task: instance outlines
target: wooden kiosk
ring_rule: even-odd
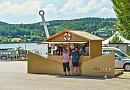
[[[109,54],[105,55],[102,55],[102,41],[103,39],[86,32],[80,31],[65,30],[52,36],[46,39],[43,43],[48,44],[48,47],[47,58],[37,55],[33,53],[29,52],[28,57],[28,73],[43,74],[63,74],[63,69],[61,57],[64,48],[66,48],[71,54],[71,50],[76,47],[78,47],[80,51],[81,49],[84,51],[80,58],[80,75],[95,76],[103,76],[108,75],[106,76],[114,77],[115,75],[115,66],[114,53]],[[69,66],[72,67],[72,65]],[[70,63],[71,65],[71,62]]]

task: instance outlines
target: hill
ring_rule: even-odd
[[[7,25],[9,24],[1,21],[0,22],[0,26],[3,25]]]
[[[56,33],[57,32],[64,30],[64,28],[66,28],[74,30],[80,30],[92,33],[97,30],[103,28],[109,29],[114,27],[113,26],[117,21],[117,19],[115,18],[92,18],[88,17],[90,18],[85,18],[69,20],[58,20],[50,21],[46,22],[49,23],[48,27],[50,35],[52,35]],[[4,39],[5,42],[9,42],[9,38],[22,38],[22,41],[25,41],[25,39],[24,35],[27,35],[27,37],[26,37],[28,42],[37,41],[42,41],[45,37],[46,39],[45,33],[43,29],[43,27],[44,26],[40,25],[40,22],[31,24],[9,24],[2,22],[0,22],[0,39],[1,43]],[[6,37],[6,41],[5,39]]]

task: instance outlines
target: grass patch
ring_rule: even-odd
[[[11,60],[14,61],[27,61],[29,59],[18,59],[16,60]]]
[[[130,52],[128,52],[129,57],[130,56]]]
[[[125,73],[120,76],[122,77],[130,77],[130,72],[125,72]]]

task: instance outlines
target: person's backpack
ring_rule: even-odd
[[[76,60],[79,60],[80,59],[80,55],[79,52],[76,52]]]

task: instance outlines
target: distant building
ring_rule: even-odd
[[[15,59],[17,55],[18,57],[18,52],[13,48],[0,48],[0,60],[4,60],[11,59],[11,61],[14,57]]]
[[[10,41],[13,42],[19,42],[23,39],[19,38],[11,38]]]
[[[117,30],[115,33],[116,34],[114,34],[109,38],[105,40],[102,42],[103,46],[107,46],[114,47],[121,49],[122,51],[126,53],[129,52],[128,48],[130,45],[130,40],[125,39]],[[122,42],[111,42],[112,40],[116,35],[121,41],[124,41]]]
[[[95,35],[100,37],[104,39],[106,39],[112,36],[114,32],[115,34],[116,31],[115,30],[111,30],[103,29],[99,29],[99,30],[94,32]]]

